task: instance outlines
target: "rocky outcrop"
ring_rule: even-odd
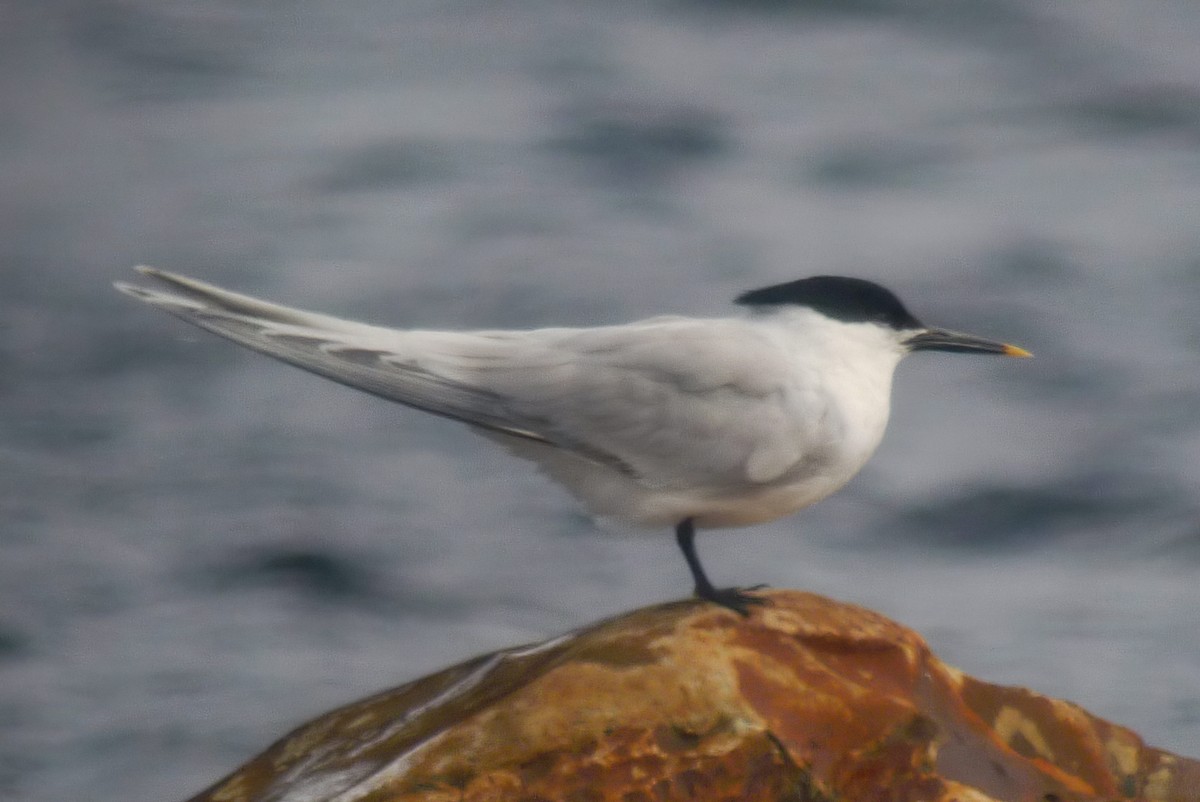
[[[264,800],[364,802],[547,802],[665,802],[669,800],[760,800],[878,802],[1075,802],[1117,799],[1200,802],[1200,763],[1148,747],[1133,733],[1063,701],[976,680],[940,662],[918,635],[875,613],[805,593],[776,591],[746,619],[704,602],[688,601],[642,609],[549,641],[483,656],[328,713],[295,731],[194,800],[240,802]]]

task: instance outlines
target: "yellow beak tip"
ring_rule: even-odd
[[[1003,353],[1007,356],[1023,358],[1031,358],[1034,356],[1031,352],[1017,346],[1009,344],[1005,344]]]

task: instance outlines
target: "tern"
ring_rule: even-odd
[[[154,287],[115,282],[119,290],[236,343],[346,385],[430,413],[463,422],[538,467],[579,499],[592,515],[642,527],[672,527],[693,578],[695,595],[745,615],[763,599],[740,587],[715,588],[701,565],[694,542],[696,529],[739,527],[778,519],[817,502],[845,486],[879,446],[888,421],[893,374],[902,357],[917,350],[1028,357],[1031,353],[1014,345],[922,324],[890,290],[864,279],[819,275],[745,292],[736,299],[742,314],[720,318],[666,316],[604,327],[460,331],[408,330],[381,327],[274,304],[159,269],[138,267]]]

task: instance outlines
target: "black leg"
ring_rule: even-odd
[[[749,615],[749,606],[765,604],[765,600],[735,587],[717,589],[711,582],[704,571],[695,548],[695,531],[692,519],[688,518],[680,522],[675,529],[677,542],[683,554],[694,579],[695,585],[694,593],[698,597],[725,607],[745,617]]]

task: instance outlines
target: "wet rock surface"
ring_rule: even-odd
[[[1075,705],[1024,689],[984,683],[940,662],[919,635],[871,611],[796,591],[770,591],[769,603],[745,619],[709,604],[689,600],[642,609],[545,642],[488,654],[331,712],[301,727],[193,800],[197,801],[304,800],[388,801],[560,800],[642,802],[673,800],[794,800],[1074,802],[1125,799],[1177,802],[1200,799],[1200,762],[1150,748],[1132,731],[1095,717]]]

